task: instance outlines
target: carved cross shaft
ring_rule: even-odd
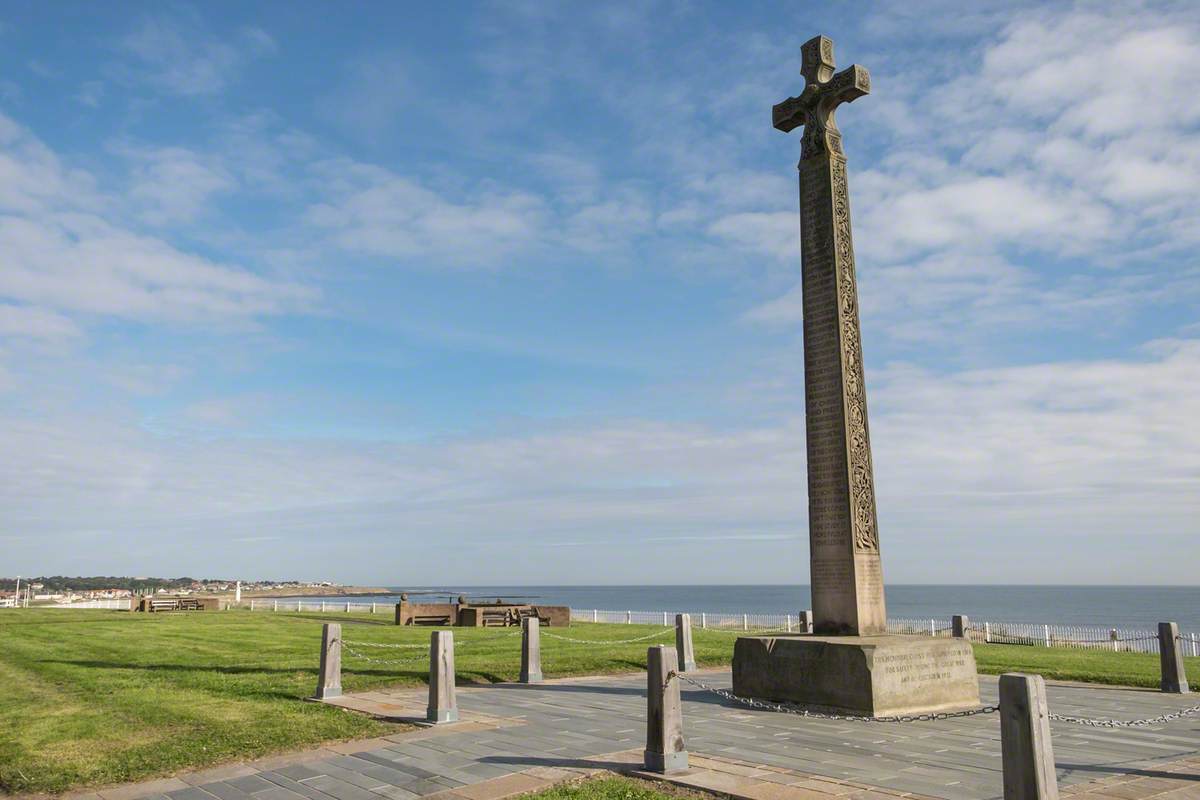
[[[842,154],[841,137],[833,115],[840,104],[850,102],[870,92],[870,78],[867,69],[858,65],[853,65],[838,73],[834,73],[833,41],[826,37],[819,35],[802,46],[802,73],[807,83],[800,96],[789,98],[773,107],[773,126],[786,133],[800,126],[805,128],[802,143],[802,160],[827,153]]]

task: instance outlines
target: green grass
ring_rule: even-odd
[[[139,779],[338,740],[383,735],[398,728],[334,708],[303,702],[316,688],[321,622],[342,622],[345,641],[428,644],[429,629],[395,628],[389,615],[239,612],[144,615],[96,610],[23,609],[0,612],[0,792],[51,791]],[[644,670],[647,645],[674,641],[669,630],[651,641],[603,646],[574,644],[546,637],[543,641],[543,672],[549,677]],[[459,683],[514,681],[519,673],[519,639],[512,631],[456,629],[456,666]],[[360,649],[374,658],[413,660],[400,664],[372,664],[345,653],[342,685],[347,692],[392,685],[426,685],[427,653],[422,649]],[[657,626],[579,625],[560,632],[578,638],[613,641],[663,630]],[[709,663],[726,662],[735,637],[712,633],[697,645],[698,657]]]
[[[312,694],[316,684],[321,622],[341,622],[346,643],[342,683],[347,693],[381,686],[426,685],[427,655],[423,649],[356,648],[375,658],[405,660],[398,664],[374,664],[355,656],[355,642],[427,645],[429,629],[395,628],[388,615],[245,612],[146,615],[94,610],[27,609],[0,612],[0,792],[52,791],[140,779],[339,740],[376,736],[398,728],[355,714],[301,700]],[[673,632],[660,626],[577,624],[568,629],[543,629],[542,670],[548,678],[644,670],[647,646],[673,642]],[[996,645],[975,645],[981,672],[1030,671],[1053,678],[1156,687],[1158,679],[1157,656]],[[516,680],[519,672],[519,638],[510,630],[456,629],[456,672],[460,684]],[[695,629],[697,662],[708,667],[729,664],[736,634]],[[551,637],[556,634],[608,644],[576,644]],[[1190,674],[1200,677],[1200,659],[1187,659]],[[619,642],[656,633],[649,641]]]
[[[713,795],[690,790],[664,783],[653,783],[643,780],[614,776],[607,776],[561,784],[538,792],[521,795],[521,800],[691,800],[696,799],[711,800]]]
[[[973,644],[978,671],[987,674],[1000,674],[1006,672],[1027,672],[1040,674],[1047,679],[1157,688],[1160,680],[1160,667],[1158,654],[1124,653],[1101,650],[1078,650],[1066,648],[1048,648],[1032,646]],[[1185,669],[1194,684],[1200,676],[1200,658],[1185,657]]]

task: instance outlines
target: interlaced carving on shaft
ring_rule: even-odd
[[[851,231],[846,165],[844,158],[832,155],[830,161],[835,233],[835,268],[838,274],[839,318],[841,333],[844,395],[849,457],[849,476],[853,532],[855,549],[862,552],[878,552],[878,532],[868,427],[855,268]]]

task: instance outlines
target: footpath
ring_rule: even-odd
[[[73,795],[71,800],[301,800],[413,800],[492,800],[542,789],[564,780],[606,771],[641,774],[646,707],[646,674],[554,680],[538,684],[503,684],[458,688],[461,721],[157,780]],[[746,708],[688,684],[682,691],[684,728],[691,770],[669,777],[670,782],[748,800],[817,800],[823,798],[941,798],[983,800],[1002,797],[999,725],[993,714],[932,721],[893,723],[816,719]],[[1200,800],[1200,717],[1190,716],[1140,728],[1099,728],[1052,722],[1053,744],[1062,796],[1091,800]],[[1172,713],[1194,702],[1194,696],[1109,687],[1050,683],[1046,687],[1051,708],[1062,715],[1138,720]],[[346,695],[326,702],[389,719],[423,721],[427,692],[407,689]],[[698,673],[706,685],[727,689],[731,677],[727,670]],[[980,675],[982,701],[989,705],[997,700],[997,679]]]

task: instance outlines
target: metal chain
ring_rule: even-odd
[[[642,637],[620,640],[591,640],[579,639],[543,631],[541,635],[549,638],[561,640],[574,643],[594,645],[613,645],[639,642],[662,637],[674,633],[674,628],[668,628],[667,630],[655,632]]]
[[[1052,633],[1051,641],[1069,644],[1107,644],[1115,642],[1125,642],[1158,641],[1159,637],[1155,635],[1097,639],[1056,638]],[[970,626],[969,630],[973,632],[988,635],[993,639],[1005,639],[1027,641],[1041,643],[1045,641],[1045,636],[1033,636],[1021,634],[1009,634],[993,629],[989,630],[981,627]],[[1181,633],[1176,638],[1180,640],[1187,640]]]
[[[390,665],[395,664],[405,664],[422,662],[428,659],[423,654],[413,657],[398,659],[386,659],[374,658],[343,644],[343,652],[348,655],[353,657],[370,663]]]
[[[1110,728],[1122,728],[1141,727],[1162,724],[1200,712],[1200,704],[1175,712],[1152,718],[1134,720],[1092,719],[1051,713],[1047,715],[1051,720],[1093,727]]]
[[[862,716],[831,714],[812,711],[798,706],[773,703],[735,695],[731,691],[710,686],[681,673],[671,672],[668,676],[668,683],[673,678],[677,678],[686,683],[729,700],[757,709],[790,714],[811,718],[844,721],[869,722],[908,722],[941,720],[993,713],[999,710],[997,706],[989,706],[961,711],[928,713],[913,715],[881,716]]]

